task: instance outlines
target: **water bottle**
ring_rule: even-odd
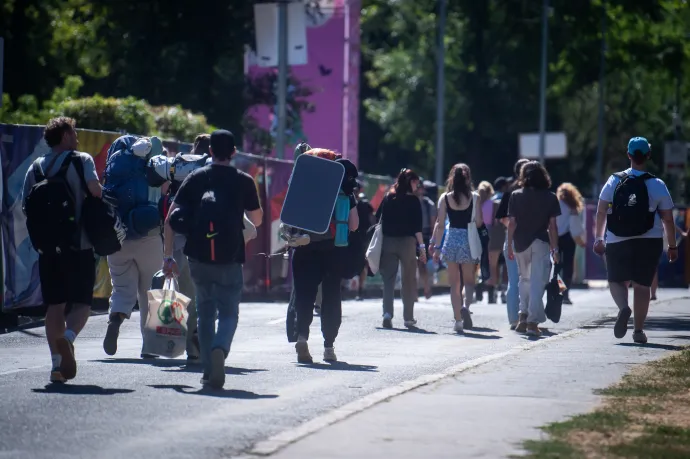
[[[348,220],[350,209],[350,198],[342,192],[340,192],[337,198],[335,208],[335,225],[336,229],[335,236],[335,247],[344,247],[348,246],[348,239],[349,229]]]

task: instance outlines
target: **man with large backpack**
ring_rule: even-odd
[[[212,133],[210,141],[211,164],[196,170],[187,177],[177,192],[165,221],[163,271],[168,277],[179,273],[179,267],[174,255],[174,233],[184,234],[186,238],[184,253],[188,258],[192,278],[196,287],[197,297],[198,331],[203,369],[202,384],[221,389],[225,381],[225,361],[228,356],[239,318],[239,306],[243,284],[243,265],[245,261],[244,214],[256,228],[262,223],[263,216],[254,180],[247,174],[231,166],[231,157],[236,152],[234,136],[230,131],[220,130]]]
[[[76,376],[77,366],[74,354],[74,341],[87,322],[92,302],[96,267],[93,247],[86,234],[81,223],[83,203],[88,193],[99,199],[102,192],[92,157],[88,153],[77,152],[78,142],[74,118],[60,117],[49,120],[45,128],[44,138],[51,151],[38,159],[28,168],[23,189],[23,209],[27,219],[27,227],[32,244],[39,254],[39,273],[43,300],[47,307],[45,322],[46,335],[52,358],[51,382],[62,383]]]
[[[647,343],[647,338],[643,330],[650,302],[650,289],[663,247],[663,235],[665,230],[669,242],[668,255],[670,263],[678,259],[678,249],[675,243],[675,227],[672,214],[673,201],[664,182],[645,171],[645,166],[651,155],[651,147],[646,138],[634,137],[629,141],[627,153],[631,163],[631,167],[610,177],[600,194],[596,218],[594,252],[601,256],[605,255],[610,291],[619,311],[613,334],[619,339],[625,336],[632,311],[628,299],[628,282],[632,281],[634,292],[634,327],[633,340],[637,343]]]
[[[109,355],[116,355],[120,327],[124,320],[130,318],[132,310],[138,301],[142,334],[148,315],[148,301],[147,294],[153,277],[160,267],[159,261],[162,253],[162,242],[160,236],[160,217],[157,203],[150,201],[150,190],[147,178],[146,166],[149,157],[162,154],[162,143],[157,137],[141,138],[130,135],[124,135],[115,140],[108,150],[104,175],[103,196],[114,204],[119,215],[126,228],[126,237],[119,252],[112,254],[107,257],[112,285],[112,293],[110,299],[109,321],[103,344],[104,351]],[[141,358],[154,357],[142,353]]]

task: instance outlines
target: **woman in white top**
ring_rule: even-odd
[[[583,219],[584,202],[581,194],[577,188],[571,183],[562,183],[557,190],[557,195],[561,210],[561,215],[557,217],[557,223],[559,238],[559,250],[561,254],[561,259],[560,268],[562,278],[568,289],[565,292],[563,302],[565,304],[572,304],[569,295],[569,291],[573,278],[576,244],[581,247],[585,247],[584,217]]]

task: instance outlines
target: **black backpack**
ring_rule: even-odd
[[[620,179],[614,191],[613,198],[607,217],[607,227],[610,232],[619,237],[630,237],[643,235],[654,227],[655,212],[649,212],[650,202],[646,181],[655,178],[652,174],[647,173],[637,176],[623,172],[613,174]]]
[[[73,152],[68,153],[56,174],[48,178],[40,165],[41,157],[33,163],[33,171],[35,182],[25,199],[24,206],[27,228],[32,245],[39,254],[58,254],[68,251],[78,242],[79,232],[79,226],[76,216],[75,197],[65,176],[74,157]],[[50,171],[60,155],[57,155],[45,170]]]
[[[214,184],[209,170],[205,170],[201,173],[206,174],[206,184],[201,195],[199,203],[191,213],[193,217],[189,223],[189,230],[186,236],[185,254],[199,262],[213,264],[225,264],[235,262],[240,251],[244,251],[243,226],[242,221],[234,221],[238,218],[231,210],[236,204],[229,199],[240,199],[228,196],[227,188],[222,188]],[[236,174],[236,169],[232,168]]]
[[[84,170],[82,162],[77,159],[74,163],[75,168],[80,179],[83,190],[86,195],[82,204],[81,217],[80,222],[87,237],[93,246],[95,253],[101,256],[106,256],[111,255],[121,250],[124,241],[126,237],[126,229],[114,204],[109,201],[104,197],[102,198],[94,197],[89,190],[84,177]]]

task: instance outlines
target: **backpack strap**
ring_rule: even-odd
[[[623,179],[629,175],[624,171],[623,172],[619,172],[612,174],[616,177],[622,180]]]
[[[33,170],[34,174],[35,182],[38,183],[46,179],[46,172],[44,172],[40,164],[42,159],[45,157],[40,157],[35,160],[33,164]],[[52,169],[60,155],[61,154],[57,154],[52,160],[46,169],[48,172]],[[66,172],[66,167],[63,172],[62,166],[58,173],[59,174]],[[66,158],[63,162],[63,166],[66,162],[69,167],[69,163]]]
[[[85,173],[83,164],[81,160],[75,152],[73,152],[69,155],[72,157],[74,166],[78,176],[82,188],[84,192],[87,196],[92,195],[89,189],[84,176]]]

